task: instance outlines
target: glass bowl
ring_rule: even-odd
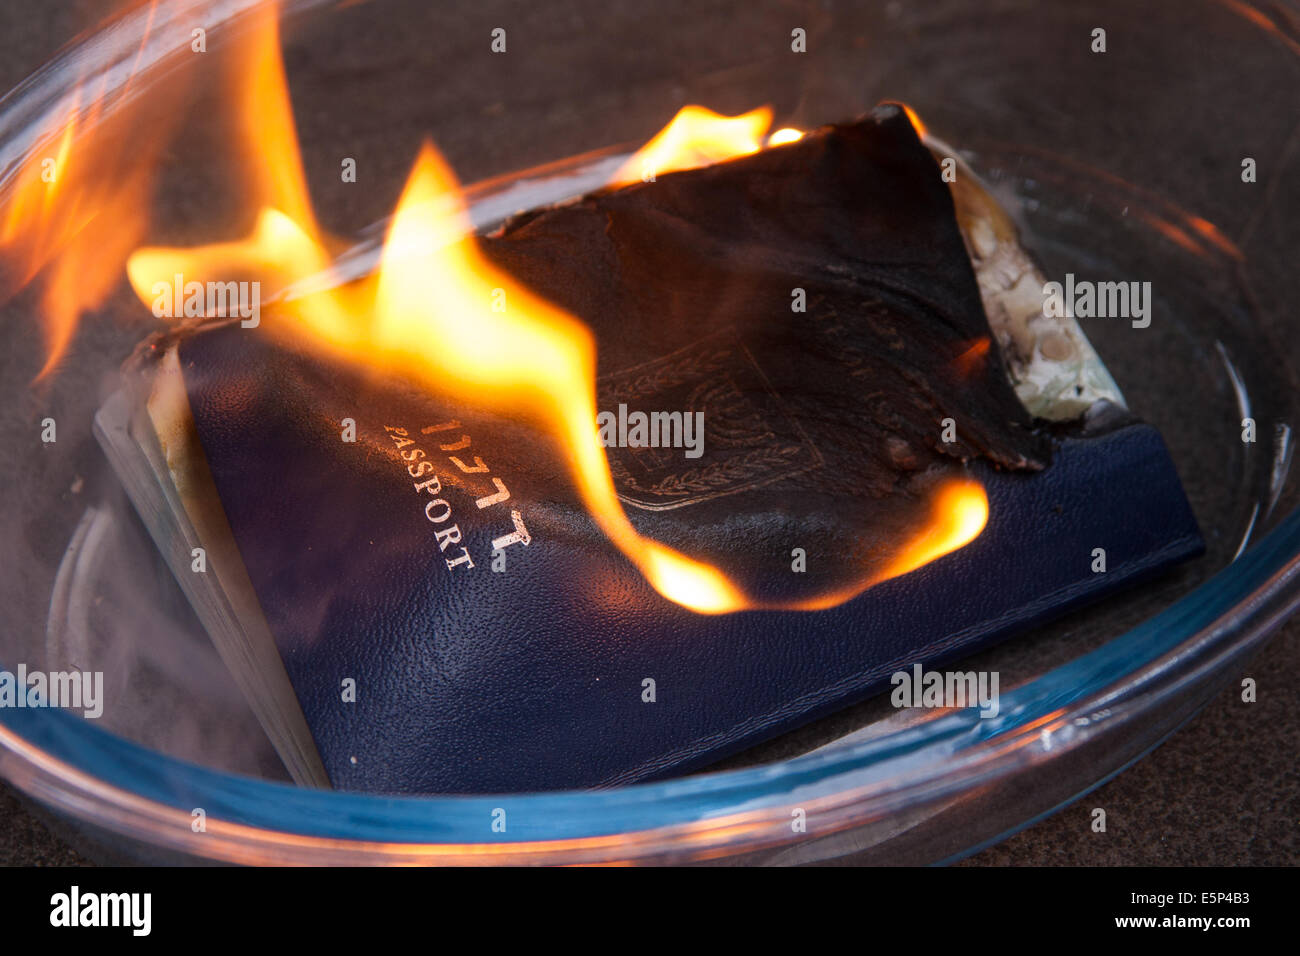
[[[1207,556],[1146,585],[970,658],[963,666],[1001,672],[1001,713],[896,711],[881,699],[867,701],[689,777],[601,791],[401,798],[292,787],[132,511],[89,431],[127,353],[155,326],[123,287],[83,322],[57,372],[33,386],[44,357],[33,290],[3,305],[3,482],[0,665],[103,670],[110,692],[134,701],[96,723],[56,710],[0,710],[0,777],[47,809],[79,846],[101,859],[259,863],[551,863],[728,861],[917,863],[955,860],[1083,795],[1157,745],[1216,692],[1300,602],[1300,486],[1290,469],[1300,372],[1295,345],[1300,157],[1292,117],[1300,63],[1294,6],[1237,2],[1040,4],[884,3],[793,10],[783,3],[578,3],[533,10],[489,5],[297,1],[286,10],[285,53],[310,186],[327,227],[358,239],[349,261],[363,269],[422,137],[430,134],[460,174],[484,223],[529,197],[579,193],[587,173],[647,139],[688,101],[730,114],[772,103],[778,125],[808,127],[858,114],[882,98],[905,101],[1005,199],[1049,276],[1075,271],[1151,281],[1156,300],[1150,328],[1086,319],[1082,323],[1137,413],[1161,429],[1207,541]],[[149,240],[182,243],[243,232],[241,184],[229,176],[222,73],[256,3],[179,1],[132,9],[76,41],[0,103],[0,204],[20,164],[42,151],[50,117],[65,115],[79,81],[107,91],[103,116],[179,98],[184,119],[159,168]],[[338,162],[356,158],[359,184],[341,184]],[[490,32],[505,27],[510,53],[490,54]],[[41,444],[40,421],[57,418],[59,442]],[[491,832],[494,808],[508,807],[509,834]],[[208,53],[190,52],[194,27],[207,30]],[[807,53],[791,51],[793,29],[806,30]],[[1241,441],[1245,417],[1256,421],[1256,442]],[[1245,159],[1255,160],[1258,182],[1242,181]],[[1107,51],[1094,52],[1094,30],[1106,30]],[[807,832],[790,825],[802,809]]]

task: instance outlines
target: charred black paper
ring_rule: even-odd
[[[887,105],[854,123],[824,127],[790,145],[707,168],[686,171],[513,218],[486,240],[486,253],[502,268],[590,324],[599,341],[599,407],[703,410],[707,451],[702,461],[646,449],[616,448],[609,455],[624,501],[633,513],[656,512],[641,527],[722,565],[754,587],[791,593],[842,584],[831,579],[869,574],[918,520],[936,479],[975,459],[1010,470],[1039,469],[1051,459],[1050,443],[1036,433],[1010,385],[982,309],[976,283],[938,166],[901,109]],[[788,538],[818,529],[818,545],[839,554],[842,561],[812,578],[764,575],[761,558],[776,548],[738,542],[719,527],[737,512],[766,514],[771,522],[758,534]],[[944,419],[955,422],[955,441],[942,441]]]

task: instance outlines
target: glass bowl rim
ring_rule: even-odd
[[[1240,558],[1170,607],[1101,647],[1002,695],[1001,713],[982,719],[975,707],[957,711],[865,741],[839,743],[773,764],[601,790],[495,795],[393,796],[309,789],[216,771],[143,748],[64,711],[0,709],[0,777],[54,809],[149,843],[215,858],[264,862],[336,859],[546,862],[737,853],[790,841],[790,810],[797,805],[819,815],[819,833],[870,820],[904,807],[947,798],[1068,750],[1145,712],[1253,650],[1300,605],[1300,508]],[[509,833],[491,834],[490,823],[498,808],[508,809]],[[192,830],[194,808],[204,809],[206,832]]]

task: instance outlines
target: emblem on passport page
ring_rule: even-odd
[[[755,488],[823,466],[821,453],[795,421],[784,412],[782,400],[735,331],[727,329],[657,359],[602,377],[597,382],[598,407],[609,410],[624,404],[629,411],[663,410],[688,415],[703,413],[703,455],[695,460],[684,456],[680,447],[618,445],[607,448],[610,469],[621,502],[644,510],[669,510]]]

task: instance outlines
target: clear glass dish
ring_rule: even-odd
[[[732,759],[715,772],[601,792],[402,798],[292,788],[144,533],[90,435],[90,421],[125,355],[153,327],[125,288],[84,324],[56,376],[33,389],[43,355],[28,292],[3,305],[3,463],[0,664],[104,670],[109,686],[137,703],[98,724],[54,710],[0,710],[0,776],[59,818],[80,845],[111,859],[303,863],[548,863],[686,860],[940,862],[971,852],[1074,799],[1141,757],[1197,710],[1300,602],[1300,486],[1290,469],[1300,370],[1295,349],[1299,169],[1293,111],[1300,76],[1295,7],[1224,2],[1043,6],[1021,2],[876,4],[793,13],[783,4],[680,4],[681,9],[587,2],[529,12],[433,10],[408,2],[292,3],[286,27],[286,58],[313,195],[334,231],[359,237],[353,264],[365,268],[368,227],[389,211],[422,135],[429,132],[467,183],[483,221],[540,190],[581,191],[580,172],[647,138],[687,101],[732,114],[771,102],[779,124],[805,127],[854,115],[883,98],[905,100],[1018,210],[1026,241],[1052,276],[1074,270],[1151,281],[1157,301],[1150,329],[1085,319],[1085,329],[1139,414],[1162,430],[1208,542],[1207,556],[1152,583],[972,658],[965,666],[1001,672],[1001,715],[903,713],[871,700]],[[224,45],[237,41],[252,0],[177,2],[129,11],[71,46],[0,103],[0,202],[15,167],[35,152],[47,117],[64,113],[77,80],[89,77],[120,93],[107,109],[171,88],[197,23],[205,26],[212,63],[185,96],[189,118],[162,171],[151,238],[161,242],[231,234],[202,200],[240,186],[222,181],[219,66]],[[339,157],[356,156],[367,188],[339,188]],[[505,26],[512,53],[490,59],[489,30]],[[59,420],[58,445],[42,447],[38,422],[48,414]],[[494,808],[508,807],[509,834],[491,833]],[[789,51],[793,28],[807,30],[808,54]],[[1258,441],[1241,442],[1241,418],[1258,422]],[[1243,158],[1256,159],[1259,182],[1241,182]],[[1091,51],[1096,27],[1107,30],[1108,52]],[[796,809],[807,815],[806,834],[790,827]]]

